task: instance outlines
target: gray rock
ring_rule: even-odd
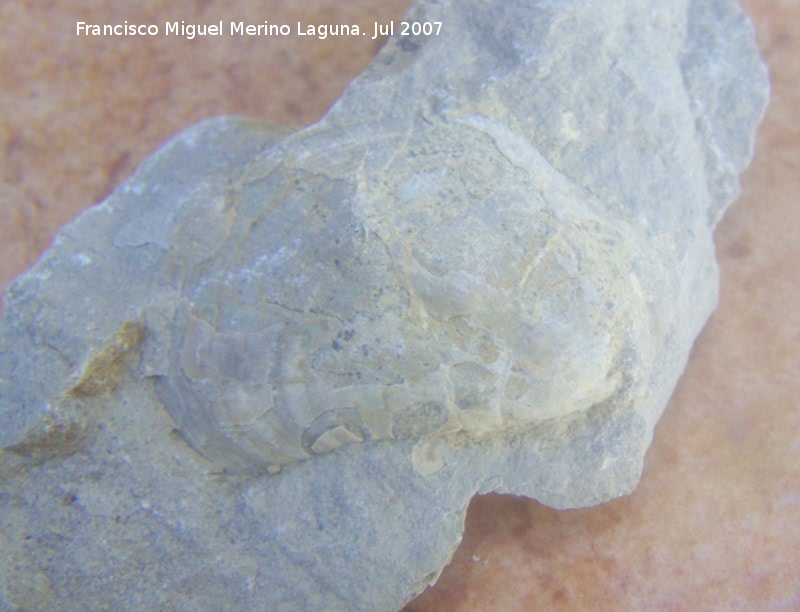
[[[684,367],[692,344],[716,304],[718,281],[711,231],[738,189],[737,174],[750,160],[755,127],[764,112],[769,85],[746,18],[733,0],[592,2],[420,0],[407,20],[443,23],[439,35],[395,37],[319,123],[291,134],[238,118],[213,119],[188,130],[153,156],[111,197],[64,228],[39,263],[10,287],[0,328],[0,550],[0,602],[7,608],[64,605],[122,609],[388,609],[398,607],[435,579],[459,542],[467,502],[478,492],[497,491],[529,496],[555,507],[587,506],[629,493],[636,485],[654,427]]]

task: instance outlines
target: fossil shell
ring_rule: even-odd
[[[346,445],[462,432],[474,436],[503,434],[604,401],[624,386],[623,358],[633,359],[631,335],[646,340],[648,330],[642,329],[643,295],[628,289],[631,280],[648,272],[636,266],[643,259],[624,236],[628,228],[620,220],[602,221],[599,202],[576,188],[532,151],[520,150],[531,159],[515,161],[498,148],[497,139],[513,137],[482,116],[431,128],[424,122],[407,132],[403,145],[389,144],[393,159],[370,175],[363,168],[369,161],[388,153],[348,136],[357,126],[338,131],[324,124],[290,137],[259,162],[263,176],[243,180],[202,222],[219,235],[219,245],[198,238],[214,254],[181,279],[181,300],[175,316],[169,375],[157,380],[159,396],[193,446],[223,466],[233,469],[287,464]],[[301,156],[324,145],[339,152],[308,167]],[[430,150],[435,142],[447,143],[447,151]],[[583,203],[569,211],[569,202]]]

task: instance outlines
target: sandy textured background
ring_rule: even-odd
[[[493,495],[476,498],[470,507],[464,541],[436,586],[409,605],[409,610],[528,610],[533,608],[800,609],[800,246],[800,4],[794,0],[745,0],[773,79],[773,100],[759,134],[754,165],[743,175],[743,195],[720,224],[716,237],[722,273],[721,305],[696,343],[689,366],[656,432],[640,486],[632,496],[590,509],[557,512],[525,499]],[[238,114],[301,125],[317,120],[379,48],[368,37],[320,40],[295,37],[242,39],[227,36],[189,41],[165,36],[80,39],[75,34],[75,22],[138,23],[239,21],[293,23],[299,20],[364,24],[401,18],[410,0],[317,0],[308,2],[229,0],[151,0],[139,2],[5,0],[0,6],[0,286],[28,267],[47,246],[57,228],[114,190],[144,157],[178,131],[203,118],[220,114]]]

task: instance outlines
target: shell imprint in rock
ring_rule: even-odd
[[[732,138],[727,123],[747,109],[732,96],[727,118],[697,123],[706,85],[667,56],[652,58],[652,78],[629,60],[624,42],[571,41],[570,54],[555,54],[561,31],[587,19],[610,20],[582,3],[555,13],[536,8],[521,22],[517,11],[466,1],[459,8],[434,2],[418,4],[408,21],[445,22],[440,34],[393,39],[320,123],[276,139],[225,193],[179,221],[163,272],[180,292],[171,312],[169,371],[157,381],[158,395],[195,449],[230,470],[260,471],[332,451],[344,445],[429,436],[510,437],[539,423],[606,403],[612,410],[644,410],[646,422],[660,411],[684,364],[690,345],[715,304],[717,284],[711,230],[735,188],[735,178],[716,158],[715,140]],[[630,9],[629,27],[661,44],[686,25],[680,11]],[[750,156],[749,131],[733,149],[733,165],[740,168]],[[576,61],[585,76],[579,93],[570,88]],[[640,128],[644,121],[655,125],[645,138]],[[686,101],[675,105],[676,85]]]

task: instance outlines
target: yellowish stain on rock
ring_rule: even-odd
[[[125,321],[114,334],[107,339],[99,353],[91,357],[86,365],[78,382],[66,392],[66,397],[87,398],[100,394],[113,392],[120,383],[124,372],[130,364],[131,357],[138,355],[138,348],[145,336],[145,331],[140,323],[133,321]]]

